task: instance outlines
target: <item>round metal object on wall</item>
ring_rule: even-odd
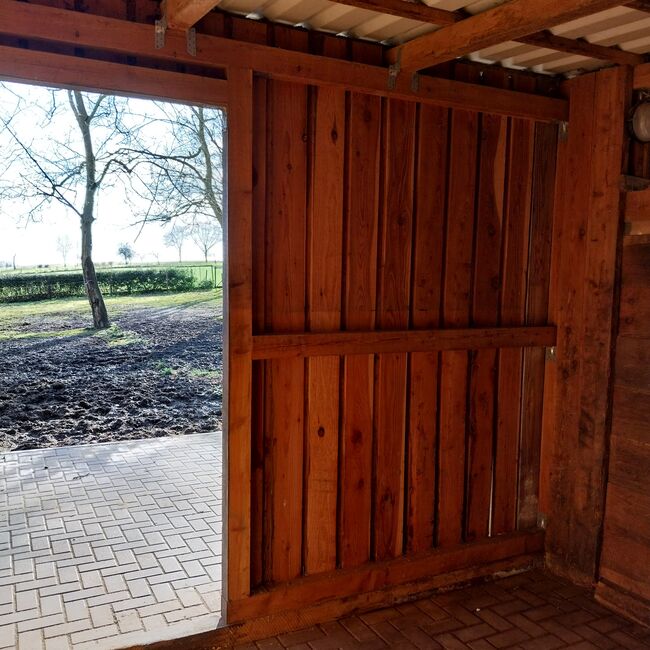
[[[632,120],[632,126],[635,137],[642,142],[650,142],[650,103],[644,102],[635,108]]]

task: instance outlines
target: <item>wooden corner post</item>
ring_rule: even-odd
[[[592,584],[596,576],[604,506],[609,425],[613,318],[615,310],[616,274],[619,238],[621,234],[622,208],[619,181],[624,159],[626,110],[631,93],[631,69],[618,67],[579,77],[570,82],[570,116],[567,132],[560,137],[555,197],[550,319],[557,327],[556,355],[547,355],[542,460],[541,512],[545,515],[547,528],[546,543],[547,562],[551,569],[583,584]]]
[[[226,406],[224,422],[224,462],[227,472],[224,482],[225,527],[224,544],[224,609],[227,617],[227,603],[247,597],[250,592],[251,387],[252,367],[252,201],[253,175],[252,169],[253,87],[251,70],[229,69],[228,74],[229,89],[227,147],[227,187],[225,242],[225,305],[224,402]]]

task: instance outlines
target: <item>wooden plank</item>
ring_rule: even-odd
[[[510,1],[433,32],[428,33],[396,47],[388,51],[388,58],[391,63],[399,62],[401,72],[408,74],[435,65],[508,41],[619,5],[621,0],[557,0],[551,7],[546,0],[510,0]]]
[[[348,333],[339,333],[337,337],[348,336],[363,341],[367,331],[375,326],[376,311],[377,253],[379,189],[379,162],[381,103],[378,98],[352,92],[348,98],[346,140],[345,254],[344,326]],[[343,360],[341,461],[340,465],[339,564],[345,568],[359,565],[370,559],[372,449],[373,445],[373,418],[374,350],[369,348],[365,354],[351,354]]]
[[[541,31],[516,39],[518,42],[586,57],[609,61],[622,65],[640,65],[646,61],[644,55],[626,51],[616,47],[608,47],[595,44],[583,39],[572,39],[556,35],[549,31]],[[402,0],[334,0],[335,2],[380,13],[437,25],[452,25],[468,17],[459,11],[451,11],[432,7],[422,2],[410,2]]]
[[[601,580],[597,584],[594,596],[596,600],[626,618],[634,620],[639,623],[646,626],[650,626],[650,602],[640,600],[638,596],[630,594],[615,587]]]
[[[379,95],[420,101],[439,105],[518,116],[544,121],[565,120],[568,114],[568,104],[566,100],[477,86],[452,80],[421,77],[417,92],[412,89],[410,80],[403,75],[392,92],[387,89],[387,68],[380,66],[351,62],[201,34],[197,36],[197,56],[187,53],[185,35],[175,30],[168,31],[164,48],[155,49],[150,26],[75,12],[73,22],[69,11],[8,0],[0,0],[0,33],[17,37],[63,43],[91,49],[217,68],[247,67],[274,78],[310,84],[327,85]]]
[[[421,2],[406,2],[403,0],[333,0],[338,3],[358,8],[407,19],[439,25],[447,25],[456,23],[465,17],[459,12],[454,12],[430,6]]]
[[[385,104],[384,125],[383,192],[381,214],[379,260],[378,309],[377,324],[380,329],[394,330],[408,328],[409,312],[415,138],[415,104],[389,99]],[[396,557],[402,552],[403,538],[407,356],[404,352],[380,353],[376,361],[376,392],[374,461],[375,473],[373,522],[374,558],[380,560]]]
[[[572,39],[556,35],[549,31],[541,31],[515,39],[519,42],[534,46],[605,61],[610,61],[619,65],[637,66],[643,64],[646,60],[644,55],[626,51],[616,47],[608,47],[596,44],[583,39]]]
[[[633,89],[644,89],[650,87],[650,63],[645,63],[634,67],[632,83]]]
[[[555,184],[557,149],[557,127],[550,125],[535,125],[535,144],[532,175],[531,226],[527,285],[526,326],[541,325],[548,322],[552,240],[553,230],[553,192]],[[524,350],[523,383],[518,506],[518,529],[536,527],[539,508],[539,489],[544,395],[545,352],[542,348]]]
[[[371,592],[366,592],[339,599],[332,599],[313,605],[303,606],[295,610],[266,615],[183,638],[172,642],[179,650],[213,650],[217,648],[228,648],[296,630],[302,630],[320,623],[326,623],[353,615],[357,615],[409,602],[428,592],[448,589],[453,586],[476,582],[486,582],[499,578],[505,573],[521,573],[541,566],[544,562],[539,550],[440,574],[429,574],[415,581]],[[169,640],[148,645],[151,650],[168,650],[170,646]]]
[[[623,154],[625,103],[629,90],[626,85],[626,70],[621,68],[601,72],[571,81],[571,114],[567,145],[561,149],[565,161],[560,168],[556,196],[556,217],[563,225],[558,277],[556,310],[552,317],[558,327],[555,400],[557,405],[555,427],[548,430],[551,438],[547,511],[554,514],[548,519],[547,540],[549,562],[555,569],[586,583],[592,581],[595,575],[600,522],[602,518],[607,414],[609,398],[610,352],[608,343],[611,332],[616,255],[621,214],[619,183]]]
[[[469,350],[485,348],[501,348],[542,347],[554,345],[556,341],[556,326],[526,327],[461,328],[429,330],[377,331],[368,330],[326,333],[257,335],[253,337],[253,359],[301,358],[312,356],[335,355],[364,355],[378,353],[421,352],[460,350]]]
[[[224,80],[188,74],[120,64],[52,53],[46,54],[31,50],[0,46],[0,78],[11,81],[66,88],[70,88],[142,98],[167,99],[194,105],[225,105],[229,98],[228,83]]]
[[[442,306],[444,327],[467,328],[470,316],[470,301],[476,177],[477,167],[478,115],[463,111],[454,111],[451,120],[451,129],[444,279]],[[441,369],[439,405],[439,458],[438,462],[439,484],[437,507],[437,541],[440,546],[452,546],[462,541],[464,518],[468,370],[468,351],[449,351],[441,353]]]
[[[371,592],[396,585],[417,581],[428,577],[521,555],[542,551],[544,534],[540,532],[518,533],[467,544],[463,544],[444,549],[433,549],[423,553],[371,564],[364,566],[301,578],[278,586],[271,590],[257,594],[232,604],[230,622],[234,623],[263,615],[302,608],[308,605],[335,599],[339,601],[363,592]]]
[[[421,105],[418,110],[418,144],[414,217],[413,258],[413,271],[411,285],[411,327],[428,329],[440,326],[440,303],[444,234],[448,144],[448,110]],[[409,414],[407,476],[406,551],[421,552],[434,546],[436,472],[438,355],[437,351],[427,352],[413,352],[410,357],[409,376]]]
[[[650,189],[640,190],[642,191],[627,192],[625,195],[625,220],[631,222],[646,222],[650,220]]]
[[[266,205],[267,129],[267,80],[258,77],[253,79],[253,99],[255,108],[253,118],[253,198],[252,249],[255,253],[252,260],[252,312],[254,334],[265,332],[265,290],[266,268],[265,248],[266,230]],[[263,361],[255,361],[252,370],[252,452],[251,517],[251,583],[254,588],[263,582],[264,512],[264,473],[265,381],[266,369]]]
[[[500,322],[502,326],[524,325],[525,318],[528,259],[534,135],[534,126],[520,120],[512,120],[511,125],[507,198],[503,228],[502,277],[500,308]],[[523,354],[522,349],[508,349],[499,351],[497,436],[495,451],[495,475],[491,534],[501,534],[515,529],[518,491],[518,462],[521,413]]]
[[[308,325],[311,332],[340,330],[341,324],[342,259],[345,119],[345,93],[337,89],[316,88],[312,94],[313,130],[311,153],[311,173],[308,224]],[[307,574],[334,569],[336,565],[337,545],[338,442],[339,438],[339,357],[316,357],[307,360],[307,422],[305,460],[305,498],[304,566]]]
[[[224,493],[226,530],[224,555],[226,559],[224,580],[225,596],[228,601],[244,598],[250,593],[250,549],[251,417],[252,278],[252,172],[253,144],[252,140],[253,106],[252,75],[250,71],[232,70],[228,141],[237,144],[228,148],[237,153],[229,158],[227,185],[227,204],[225,237],[226,255],[225,304],[224,397],[225,408],[224,429],[227,434],[224,450],[227,479],[237,478],[238,489],[230,489],[230,480],[224,481]]]
[[[219,4],[221,0],[163,0],[161,8],[162,14],[167,23],[168,27],[185,30],[190,28]]]
[[[500,271],[500,257],[505,191],[508,120],[499,116],[482,115],[475,243],[474,282],[472,301],[472,325],[483,327],[497,325],[499,288],[501,282]],[[470,541],[487,536],[489,529],[493,472],[493,456],[496,390],[496,349],[480,349],[471,352],[467,448],[468,459],[466,522],[466,539]]]
[[[282,82],[269,84],[269,148],[267,198],[267,245],[266,326],[269,331],[304,331],[305,323],[307,132],[307,94],[304,86]],[[285,581],[300,575],[302,566],[302,528],[304,388],[304,361],[299,358],[267,361],[265,448],[265,542],[268,546],[264,563],[265,581]]]

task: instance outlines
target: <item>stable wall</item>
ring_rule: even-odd
[[[542,536],[536,531],[545,345],[554,343],[554,330],[517,327],[546,325],[551,251],[552,211],[557,125],[424,105],[342,90],[254,79],[252,258],[253,286],[253,406],[251,528],[251,590],[266,589],[258,596],[230,605],[230,621],[296,607],[289,592],[302,593],[302,605],[388,586],[371,580],[373,565],[424,553],[429,560],[410,576],[411,581],[469,567],[489,563],[542,550]],[[437,328],[460,330],[452,350],[439,352]],[[330,582],[338,570],[349,580],[336,591],[318,586],[320,573]],[[387,348],[384,338],[366,343],[371,332],[397,331]],[[308,575],[313,578],[273,595],[273,587]],[[305,333],[356,333],[352,338],[304,337]],[[483,328],[510,327],[509,341]],[[409,338],[420,330],[427,334],[428,343]],[[456,76],[473,74],[461,67]],[[325,339],[327,355],[318,352]]]

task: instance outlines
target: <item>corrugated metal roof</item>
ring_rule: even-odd
[[[375,12],[325,0],[222,0],[218,7],[227,12],[266,19],[272,22],[301,26],[329,33],[344,34],[363,39],[391,44],[400,44],[439,28],[432,24]],[[650,14],[631,8],[620,6],[566,23],[551,29],[554,34],[574,39],[582,38],[591,43],[614,47],[640,54],[650,53]],[[514,42],[506,42],[471,54],[469,58],[482,62],[497,63],[507,67],[530,69],[540,73],[555,74],[592,70],[609,64],[604,61]],[[481,0],[470,2],[463,0],[425,0],[428,6],[452,11],[461,10],[472,14],[482,12],[507,0]]]

